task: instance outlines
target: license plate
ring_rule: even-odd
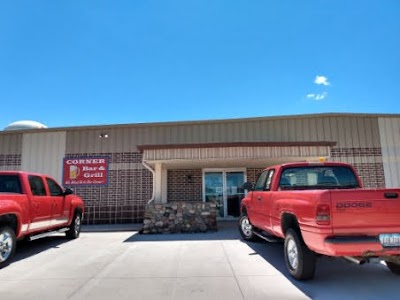
[[[400,247],[400,233],[393,233],[391,234],[380,234],[379,237],[380,242],[383,247]]]

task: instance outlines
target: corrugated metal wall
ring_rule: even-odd
[[[143,159],[147,161],[174,160],[178,159],[181,160],[200,160],[217,159],[224,160],[233,159],[237,160],[242,159],[273,158],[277,158],[298,157],[299,159],[303,158],[312,157],[329,156],[330,151],[328,146],[299,146],[295,147],[231,147],[209,148],[205,147],[197,148],[164,149],[152,150],[144,150]]]
[[[381,141],[382,149],[382,154],[386,184],[387,187],[400,187],[400,118],[379,118],[379,125]]]
[[[22,170],[48,174],[61,183],[62,175],[62,164],[65,154],[66,132],[54,132],[32,133],[24,133],[22,141]]]
[[[21,170],[21,163],[22,141],[22,134],[7,134],[3,135],[0,135],[0,170]]]
[[[0,154],[6,155],[7,154],[21,154],[22,152],[22,134],[6,134],[4,135],[0,135]]]
[[[177,123],[156,125],[152,124],[146,125],[137,125],[117,127],[106,127],[99,129],[74,130],[67,133],[67,153],[94,153],[117,152],[128,152],[137,151],[137,145],[160,144],[180,144],[224,142],[286,142],[309,141],[337,141],[337,147],[351,148],[366,147],[371,148],[380,146],[378,118],[371,116],[314,116],[308,117],[266,118],[223,121]],[[107,139],[98,137],[105,133],[109,135]]]

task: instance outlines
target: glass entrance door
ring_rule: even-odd
[[[224,218],[237,217],[240,215],[240,202],[244,196],[244,191],[242,187],[245,180],[245,170],[226,169],[220,170],[215,169],[213,170],[204,170],[204,182],[203,186],[204,192],[204,202],[212,202],[216,203],[219,213],[218,217]]]
[[[217,206],[219,212],[218,217],[224,217],[224,195],[223,172],[204,172],[204,183],[203,185],[205,202],[214,202]]]
[[[240,213],[240,203],[244,196],[244,191],[242,187],[245,181],[244,172],[225,172],[226,184],[226,209],[225,216],[239,217]]]

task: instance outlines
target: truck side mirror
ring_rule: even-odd
[[[253,184],[250,182],[245,182],[243,185],[243,189],[250,191],[254,190],[253,189]]]
[[[64,192],[65,197],[66,196],[74,193],[74,191],[70,188],[66,188]]]

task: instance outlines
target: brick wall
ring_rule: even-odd
[[[168,170],[167,181],[168,179],[168,186],[167,188],[168,192],[167,197],[168,201],[203,201],[202,192],[202,169],[186,169],[184,170]]]
[[[369,148],[331,148],[331,160],[336,161],[347,162],[353,165],[357,172],[365,188],[380,188],[385,187],[385,183],[384,168],[382,161],[382,153],[381,148],[377,147],[373,147]],[[353,162],[361,159],[363,159],[370,162],[362,162],[364,163],[357,162],[355,163]]]
[[[0,168],[3,169],[9,169],[9,167],[19,167],[20,169],[21,163],[21,155],[19,154],[0,154]]]
[[[182,170],[168,170],[168,190],[167,197],[168,201],[202,201],[203,197],[202,176],[203,176],[202,169],[186,169]],[[247,168],[247,180],[254,184],[264,168]]]
[[[331,151],[331,156],[332,158],[339,157],[350,157],[348,156],[355,157],[381,157],[382,155],[381,148],[376,147],[372,147],[370,148],[332,148]]]
[[[252,183],[254,185],[256,182],[258,178],[262,172],[265,168],[265,167],[263,168],[247,168],[247,181]]]
[[[141,153],[90,153],[88,154],[76,153],[67,155],[65,157],[75,157],[106,156],[110,156],[110,163],[114,164],[114,170],[108,172],[108,186],[79,186],[73,187],[76,194],[82,197],[85,203],[85,211],[84,224],[107,224],[130,223],[141,223],[144,217],[145,207],[152,195],[152,175],[150,171],[141,167],[137,162],[141,162]],[[126,169],[118,170],[118,163],[135,163],[133,169]]]
[[[381,163],[355,163],[353,165],[360,177],[364,187],[369,188],[384,188],[385,186],[385,178],[383,164]]]
[[[66,157],[74,158],[75,157],[85,157],[102,156],[106,156],[110,158],[110,163],[142,163],[142,154],[138,152],[131,152],[125,153],[127,152],[118,153],[120,152],[114,153],[107,153],[101,152],[103,153],[80,153],[66,154]]]

